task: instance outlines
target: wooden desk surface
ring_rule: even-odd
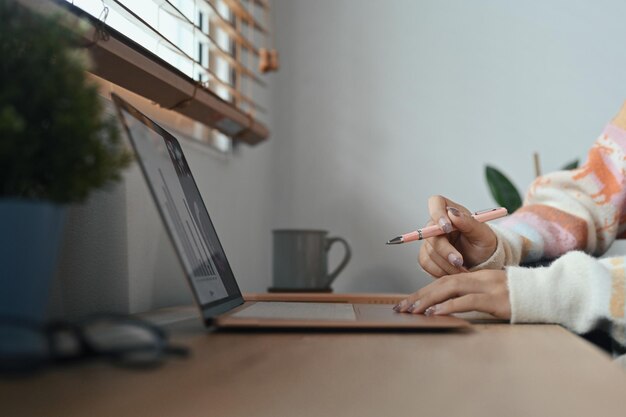
[[[601,351],[560,327],[551,325],[475,324],[473,331],[450,333],[301,333],[206,333],[197,318],[173,324],[174,339],[192,346],[193,356],[188,359],[171,359],[161,368],[149,372],[119,369],[103,364],[95,364],[68,370],[51,371],[37,377],[0,383],[0,416],[23,416],[174,416],[178,417],[227,416],[342,416],[508,416],[626,416],[626,374]],[[187,308],[169,311],[170,321],[196,315],[195,310]]]

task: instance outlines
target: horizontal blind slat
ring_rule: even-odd
[[[226,82],[222,81],[212,70],[203,66],[194,58],[190,56],[173,42],[159,31],[118,0],[112,0],[111,5],[122,14],[129,16],[130,19],[134,19],[141,23],[144,27],[148,29],[166,42],[168,47],[173,49],[174,51],[194,64],[199,66],[212,77],[212,81],[222,87],[239,100],[249,105],[260,112],[265,113],[265,109],[251,98],[246,96],[242,93]],[[207,89],[208,85],[202,84]]]
[[[231,66],[238,70],[247,77],[253,80],[258,84],[265,87],[266,83],[262,80],[250,69],[237,60],[220,46],[218,42],[208,33],[204,32],[197,24],[192,21],[181,11],[168,0],[153,0],[165,7],[164,11],[173,17],[178,19],[190,26],[196,35],[203,38],[208,46]]]
[[[219,12],[217,7],[212,0],[203,0],[214,12],[211,16],[211,21],[215,24],[237,43],[244,47],[257,56],[259,56],[259,52],[253,43],[249,40],[230,22],[223,17]]]
[[[249,25],[250,25],[260,32],[266,35],[267,31],[241,3],[239,0],[222,0],[228,7],[231,11]],[[210,2],[214,0],[206,0]]]

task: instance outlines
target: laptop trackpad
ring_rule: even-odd
[[[232,314],[231,317],[251,319],[301,320],[307,320],[356,321],[356,315],[352,304],[342,303],[289,302],[257,302],[249,306]]]

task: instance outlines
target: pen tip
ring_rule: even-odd
[[[391,245],[395,244],[399,244],[403,243],[402,237],[400,236],[398,236],[388,241],[386,244]]]

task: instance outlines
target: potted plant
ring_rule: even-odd
[[[120,179],[121,170],[131,162],[131,155],[121,140],[114,118],[103,115],[103,106],[96,87],[88,82],[85,71],[88,62],[84,50],[80,50],[75,34],[59,23],[59,18],[40,15],[10,0],[0,0],[0,319],[14,318],[40,322],[44,319],[50,281],[54,275],[61,238],[65,207],[85,200],[91,191]]]

